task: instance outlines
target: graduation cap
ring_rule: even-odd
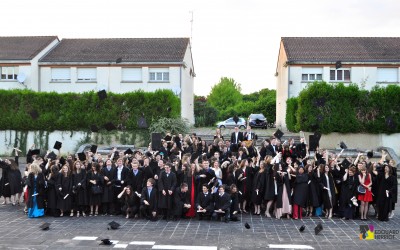
[[[29,114],[33,120],[36,120],[39,116],[39,114],[37,110],[33,110],[29,112]]]
[[[61,157],[59,161],[61,165],[65,165],[66,163],[66,159],[63,157]]]
[[[302,225],[299,229],[300,232],[304,232],[305,228],[305,225]]]
[[[101,245],[112,245],[112,241],[111,243],[110,239],[102,239],[101,241],[103,242],[99,244]]]
[[[233,118],[233,120],[235,123],[236,125],[238,123],[239,119],[237,115],[236,114]]]
[[[43,224],[39,226],[39,228],[45,231],[50,229],[50,223],[45,222],[44,224],[43,222]]]
[[[116,62],[117,64],[122,62],[122,58],[120,57],[116,59]]]
[[[138,123],[138,127],[141,128],[148,128],[147,122],[145,118],[143,116],[139,118]]]
[[[96,145],[91,145],[90,151],[93,153],[96,153],[97,151],[98,146]]]
[[[94,132],[98,132],[99,130],[99,128],[95,125],[91,125],[90,128],[91,131]]]
[[[280,139],[281,139],[281,138],[284,134],[279,128],[276,132],[275,131],[273,135],[277,138]]]
[[[40,149],[33,149],[32,151],[31,149],[31,154],[34,155],[39,155],[40,153]]]
[[[315,235],[318,235],[323,229],[321,222],[320,224],[319,222],[315,228],[314,227],[315,233]]]
[[[339,145],[341,149],[347,149],[348,148],[346,144],[342,141],[341,141]]]
[[[54,160],[58,157],[57,156],[54,152],[50,152],[47,156],[48,159]]]
[[[118,222],[113,221],[107,224],[109,225],[108,230],[110,229],[110,228],[114,230],[118,229],[120,226],[120,224],[116,223]]]
[[[315,131],[314,133],[314,137],[319,141],[321,139],[321,135],[322,136],[320,132]]]
[[[129,147],[124,153],[124,155],[128,155],[126,154],[131,155],[133,154],[133,152]],[[135,152],[137,152],[136,150]]]
[[[351,164],[352,163],[347,160],[347,159],[344,159],[341,163],[342,166],[347,169],[347,167],[348,169]]]
[[[116,127],[113,123],[109,122],[110,123],[106,123],[104,126],[107,131],[111,131],[116,129]]]
[[[338,69],[342,67],[342,62],[340,61],[336,61],[335,65],[336,69]]]
[[[144,154],[148,157],[152,157],[152,153],[149,151],[148,151]]]
[[[317,147],[319,147],[319,141],[316,137],[315,135],[309,135],[309,151],[316,151]]]
[[[100,100],[103,100],[107,98],[107,94],[106,90],[100,90],[102,91],[98,91],[98,93],[97,93]]]
[[[367,157],[370,158],[374,157],[373,156],[373,151],[368,151],[367,153]]]
[[[78,159],[81,161],[85,161],[86,159],[86,154],[82,152],[80,153],[78,153]]]
[[[250,229],[251,228],[249,224],[246,222],[244,225],[246,229]]]
[[[62,142],[56,141],[53,147],[54,149],[59,150],[60,150],[62,146]]]

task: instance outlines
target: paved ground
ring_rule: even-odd
[[[232,222],[228,223],[192,220],[183,220],[175,222],[168,222],[161,220],[156,222],[134,219],[126,219],[122,217],[89,217],[83,218],[57,217],[45,217],[37,219],[29,219],[23,213],[23,207],[7,205],[2,205],[0,209],[0,248],[21,249],[90,249],[101,248],[144,249],[248,249],[262,249],[278,247],[286,247],[282,244],[290,244],[285,248],[296,249],[332,249],[336,248],[349,249],[399,249],[400,235],[396,234],[394,239],[388,240],[359,240],[359,225],[373,224],[376,230],[400,230],[400,213],[388,222],[380,222],[372,218],[366,222],[358,220],[348,221],[335,218],[334,220],[317,218],[298,220],[284,219],[280,220],[251,215],[243,215],[240,222]],[[107,224],[113,220],[121,224],[121,228],[117,230],[107,230]],[[110,238],[115,244],[110,247],[99,245],[101,238]],[[318,223],[322,223],[324,230],[318,235],[314,235],[314,228]],[[38,228],[44,222],[51,222],[50,231],[43,231]],[[303,223],[307,228],[301,234],[298,229]],[[250,230],[244,227],[245,221],[251,225]],[[92,240],[82,240],[81,236],[92,237]]]

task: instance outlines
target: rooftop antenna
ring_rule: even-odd
[[[194,10],[192,10],[188,12],[191,14],[191,21],[190,19],[191,27],[190,40],[191,42],[190,43],[192,48],[193,40],[192,42],[193,27],[193,18]]]

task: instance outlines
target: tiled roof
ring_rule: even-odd
[[[53,41],[56,39],[58,39],[57,36],[25,36],[21,37],[0,37],[0,60],[31,60],[39,53],[44,49]]]
[[[119,58],[121,58],[123,63],[126,62],[182,62],[188,45],[189,45],[189,38],[112,38],[108,39],[63,39],[53,50],[39,61],[43,62],[115,62]]]
[[[400,62],[400,37],[283,37],[282,40],[289,62],[333,62],[337,61],[350,62]]]

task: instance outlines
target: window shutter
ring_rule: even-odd
[[[77,79],[81,81],[85,81],[96,80],[96,68],[78,68],[78,77]]]
[[[142,69],[140,68],[122,68],[122,80],[125,81],[142,81]]]
[[[52,76],[52,80],[71,80],[71,77],[70,68],[52,68],[52,73],[51,71]]]
[[[378,68],[377,73],[377,82],[398,82],[398,68]]]

